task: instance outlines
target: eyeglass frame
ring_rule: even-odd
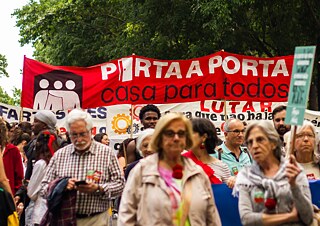
[[[179,138],[185,138],[187,136],[188,132],[184,130],[180,130],[177,132],[172,131],[174,130],[165,130],[161,133],[168,138],[174,138],[177,134]],[[170,134],[167,133],[169,132]],[[183,131],[183,135],[182,133]]]
[[[312,139],[310,138],[315,139],[315,135],[313,134],[307,134],[303,133],[301,134],[296,134],[296,138],[299,139],[303,139],[307,136],[308,139]]]
[[[246,129],[240,130],[236,129],[231,131],[225,131],[228,132],[232,132],[236,134],[237,135],[241,134],[240,133],[244,134],[246,131]]]
[[[83,138],[89,135],[90,131],[85,131],[87,132],[75,133],[70,133],[70,138],[74,139],[78,139],[79,137],[82,138]]]

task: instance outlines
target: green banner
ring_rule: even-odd
[[[293,125],[302,125],[303,123],[305,111],[308,99],[313,68],[316,46],[301,46],[295,48],[294,61],[290,85],[287,110],[286,111],[286,116],[285,123]]]

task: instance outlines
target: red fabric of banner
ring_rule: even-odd
[[[289,56],[269,58],[261,58],[239,55],[221,51],[207,56],[186,60],[160,60],[134,55],[115,60],[102,64],[84,68],[82,67],[54,66],[42,63],[31,59],[25,58],[24,62],[21,106],[36,109],[68,110],[75,107],[90,108],[121,104],[144,104],[151,103],[155,104],[188,102],[204,100],[236,100],[282,102],[287,101],[293,62],[293,56]]]

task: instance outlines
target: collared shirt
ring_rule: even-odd
[[[48,165],[45,177],[42,182],[43,187],[42,190],[46,189],[48,183],[59,177],[67,177],[76,178],[79,180],[86,180],[86,178],[88,171],[98,171],[102,173],[98,184],[103,188],[104,193],[100,194],[93,193],[89,194],[77,192],[77,198],[76,209],[78,214],[88,214],[106,211],[108,208],[109,198],[118,196],[121,194],[124,187],[124,179],[121,175],[119,164],[113,151],[107,146],[92,140],[91,146],[88,150],[81,154],[76,151],[73,144],[68,145],[58,150],[51,159]]]
[[[238,173],[243,167],[247,165],[251,165],[251,158],[249,155],[249,153],[244,151],[242,146],[241,148],[240,146],[240,155],[238,159],[236,158],[235,154],[228,149],[224,141],[224,143],[219,146],[222,148],[221,158],[221,162],[222,161],[227,164],[232,176],[234,176],[238,174]],[[216,153],[211,156],[218,158],[219,154],[217,150]]]

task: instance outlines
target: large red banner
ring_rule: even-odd
[[[210,100],[236,100],[282,102],[287,101],[293,62],[293,56],[288,56],[269,58],[261,58],[239,55],[221,51],[211,55],[187,60],[160,60],[134,55],[90,67],[53,66],[30,59],[25,58],[24,62],[21,106],[36,109],[68,110],[75,107],[90,108],[121,104],[141,104],[152,103],[156,104],[169,103],[177,103]]]

